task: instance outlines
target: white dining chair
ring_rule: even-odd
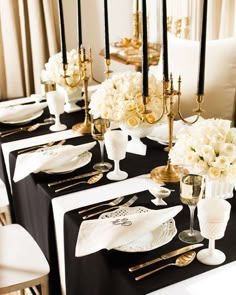
[[[2,181],[1,179],[0,181],[0,225],[2,225],[11,224],[12,222],[10,210],[9,201],[5,185]]]
[[[50,270],[48,262],[37,244],[30,234],[19,224],[12,224],[0,227],[0,294],[4,294],[12,292],[19,291],[24,295],[24,289],[40,285],[41,293],[43,295],[48,295],[48,275]]]

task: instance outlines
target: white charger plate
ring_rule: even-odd
[[[170,220],[164,223],[155,229],[155,230],[144,235],[140,238],[132,242],[121,246],[114,249],[125,252],[143,252],[152,250],[157,248],[170,242],[177,232],[174,219],[170,219]],[[116,210],[111,212],[107,212],[99,216],[99,218],[110,218],[121,217],[133,214],[144,213],[150,211],[147,207],[138,206],[136,207],[120,208]]]
[[[38,118],[43,114],[44,110],[41,110],[37,112],[29,115],[23,119],[19,120],[11,121],[13,120],[9,121],[2,121],[3,124],[16,125],[22,125],[30,123],[31,121]]]
[[[48,174],[60,174],[69,173],[88,164],[91,160],[92,156],[92,153],[88,151],[81,154],[77,157],[68,162],[62,166],[56,167],[52,169],[45,170],[44,172]]]

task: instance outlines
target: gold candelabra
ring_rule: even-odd
[[[88,88],[89,80],[90,78],[97,83],[101,83],[94,78],[93,69],[93,63],[92,52],[91,48],[89,48],[89,52],[87,55],[85,49],[81,44],[81,46],[78,50],[78,62],[79,72],[75,74],[74,72],[71,76],[68,72],[68,64],[63,64],[64,75],[62,76],[64,79],[65,86],[71,88],[75,88],[79,86],[83,87],[84,96],[84,100],[85,118],[83,123],[79,123],[75,124],[72,128],[74,131],[79,132],[83,134],[87,134],[91,133],[91,124],[89,115],[89,111],[88,104],[89,106]]]
[[[173,80],[172,73],[170,76],[170,81],[163,80],[163,103],[162,112],[159,118],[151,122],[147,119],[150,112],[146,107],[147,97],[143,97],[144,110],[142,113],[143,119],[150,124],[158,123],[163,117],[166,113],[168,120],[168,132],[169,138],[168,147],[168,151],[170,151],[173,145],[173,129],[175,116],[176,114],[174,110],[174,104],[175,102],[174,97],[177,96],[177,113],[181,120],[185,123],[189,125],[193,124],[193,123],[197,122],[203,111],[201,107],[203,100],[203,95],[197,95],[196,99],[197,107],[194,111],[196,118],[190,122],[184,118],[181,112],[181,78],[179,75],[178,84],[178,89],[176,90],[174,89]],[[151,178],[156,182],[160,183],[167,182],[179,182],[179,167],[171,165],[169,158],[166,165],[157,167],[152,170],[150,174]]]
[[[84,102],[85,114],[85,118],[83,123],[78,123],[72,126],[72,130],[79,132],[83,134],[90,134],[91,132],[91,124],[89,116],[89,110],[88,106],[89,102],[88,93],[88,81],[89,83],[90,76],[88,72],[88,66],[90,66],[90,73],[93,73],[92,63],[92,59],[91,48],[89,51],[89,55],[86,55],[86,51],[84,47],[82,45],[81,47],[78,56],[79,56],[80,72],[80,76],[83,83],[84,93]]]

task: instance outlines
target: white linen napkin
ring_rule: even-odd
[[[14,182],[16,182],[26,177],[31,173],[36,173],[53,169],[54,168],[59,167],[83,153],[91,149],[95,146],[96,142],[89,143],[77,146],[70,145],[56,146],[49,147],[44,149],[42,148],[35,152],[22,154],[18,155],[17,159],[13,178]]]
[[[0,108],[0,122],[17,121],[23,120],[28,118],[28,117],[32,115],[32,116],[36,113],[37,113],[47,107],[47,103],[45,102],[43,103],[39,103],[24,105],[17,105],[6,107],[4,107]]]
[[[80,229],[78,235],[75,251],[75,256],[79,256],[78,257],[90,254],[98,251],[102,249],[107,249],[109,250],[129,243],[136,240],[145,234],[152,231],[176,215],[182,210],[183,206],[181,205],[159,210],[149,210],[148,212],[129,215],[124,216],[132,223],[128,226],[123,226],[120,224],[112,224],[118,218],[111,218],[91,220],[86,220],[81,223]]]

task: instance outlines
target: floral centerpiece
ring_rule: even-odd
[[[140,154],[146,154],[146,148],[140,140],[140,138],[147,136],[152,130],[154,122],[161,116],[163,108],[162,95],[162,83],[157,80],[154,75],[149,75],[149,96],[147,99],[146,109],[151,111],[149,114],[145,115],[145,120],[142,112],[144,108],[142,93],[142,74],[139,72],[135,72],[127,71],[129,72],[116,73],[109,79],[105,80],[100,86],[96,92],[91,96],[91,100],[89,106],[91,114],[95,117],[101,117],[112,121],[115,125],[125,129],[128,134],[132,136],[132,141],[129,142],[128,147],[128,151]],[[136,139],[135,145],[134,143],[134,139]]]
[[[41,80],[42,84],[47,83],[54,83],[57,85],[57,89],[65,91],[65,101],[66,99],[65,111],[70,112],[76,111],[80,109],[76,104],[76,103],[81,97],[82,81],[80,75],[80,69],[77,50],[73,49],[69,52],[67,52],[67,59],[68,67],[66,71],[67,77],[65,81],[64,74],[64,70],[62,60],[62,56],[61,52],[58,53],[50,57],[48,61],[45,65],[45,69],[42,70],[41,76]]]
[[[142,94],[142,74],[139,72],[135,72],[127,71],[129,72],[115,73],[111,78],[104,81],[95,93],[91,96],[91,100],[89,106],[91,114],[95,117],[102,117],[119,124],[125,124],[131,128],[137,128],[139,125],[144,123],[143,117],[141,114],[144,108]],[[147,109],[152,112],[145,117],[151,124],[161,115],[162,109],[162,101],[161,97],[162,91],[162,83],[157,80],[154,75],[149,75],[149,97],[147,101]]]
[[[175,145],[169,153],[170,160],[173,165],[179,165],[184,166],[194,173],[206,176],[208,181],[212,181],[216,186],[216,182],[220,183],[231,183],[231,189],[233,192],[233,187],[236,183],[236,128],[230,127],[230,121],[221,119],[207,119],[196,123],[193,125],[180,130],[180,131],[177,135],[177,140]]]
[[[48,61],[45,65],[45,69],[43,69],[41,75],[41,79],[42,83],[52,82],[58,84],[62,86],[66,86],[65,80],[63,76],[64,76],[64,72],[62,60],[62,56],[61,52],[58,53],[50,57]],[[77,50],[73,49],[69,52],[67,52],[67,56],[68,68],[66,72],[68,76],[67,80],[67,84],[71,85],[76,84],[76,83],[79,79],[80,74],[80,70],[78,58],[78,54]],[[72,87],[67,86],[69,91],[72,91]]]

